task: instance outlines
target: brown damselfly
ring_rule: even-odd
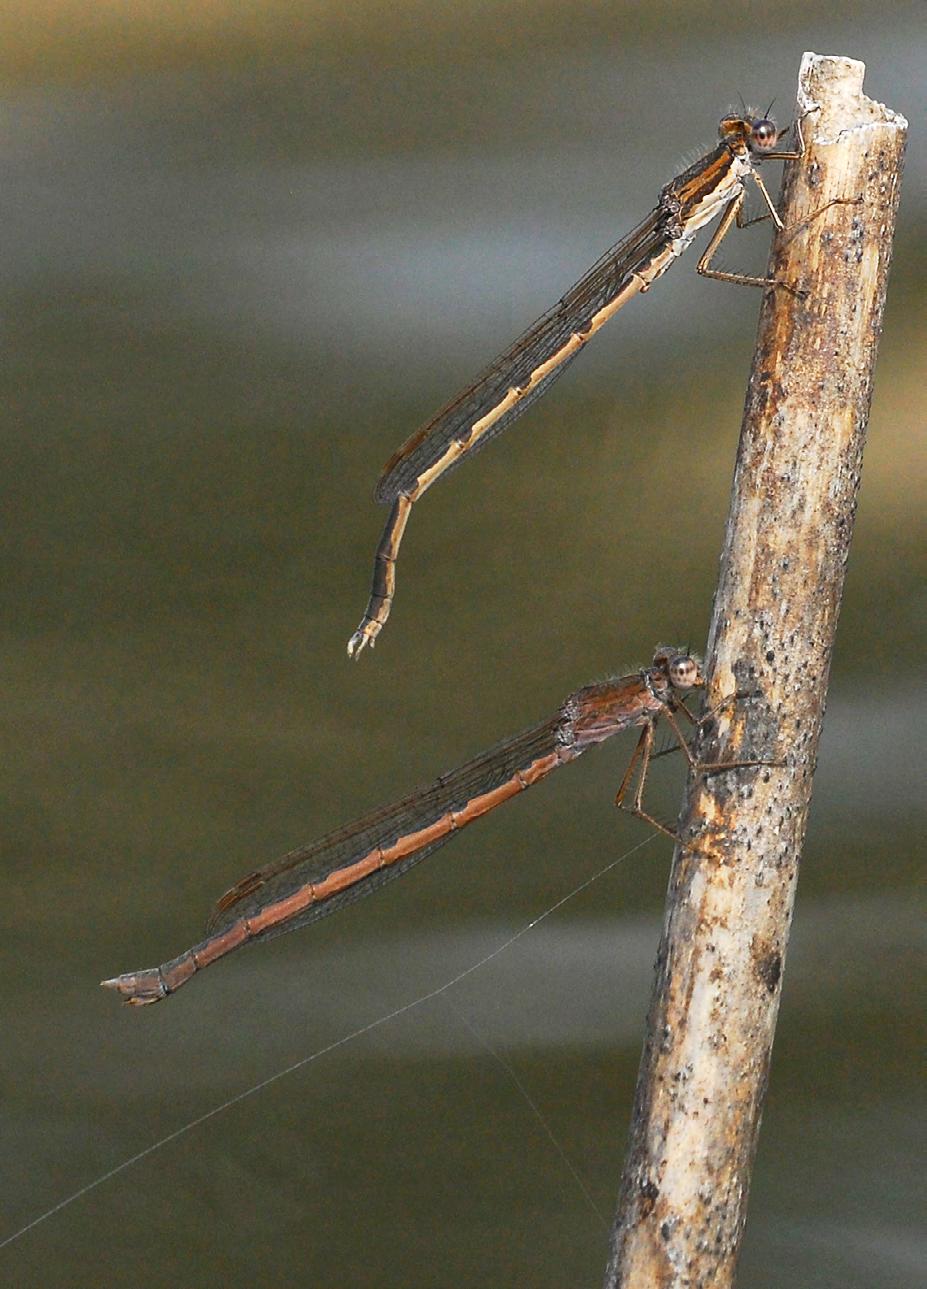
[[[643,809],[642,796],[658,721],[665,718],[693,767],[704,770],[732,769],[758,762],[740,762],[723,765],[696,765],[676,716],[694,719],[683,701],[686,693],[705,684],[699,659],[687,651],[663,646],[656,650],[652,665],[634,673],[586,686],[572,693],[551,718],[507,740],[396,803],[381,808],[244,877],[219,900],[208,923],[204,940],[159,967],[127,973],[102,982],[136,1005],[156,1002],[177,990],[199,971],[241,946],[294,930],[341,908],[404,873],[451,838],[459,830],[622,730],[641,726],[641,736],[617,793],[616,804],[623,806],[637,770],[637,780],[627,810],[673,836]]]
[[[720,120],[718,145],[663,187],[657,206],[639,226],[606,252],[565,295],[471,383],[403,444],[386,464],[375,491],[376,500],[392,507],[375,557],[372,587],[364,617],[348,643],[348,655],[357,658],[368,643],[372,646],[388,618],[395,592],[395,564],[412,506],[435,481],[502,432],[546,391],[597,331],[633,297],[646,291],[689,246],[699,230],[720,215],[720,221],[696,267],[699,274],[727,282],[764,287],[778,284],[771,279],[721,271],[710,267],[719,245],[733,223],[746,226],[741,216],[747,178],[753,178],[778,229],[783,225],[754,164],[761,160],[798,158],[801,152],[776,150],[780,134],[773,120],[744,109],[743,116],[729,115]]]

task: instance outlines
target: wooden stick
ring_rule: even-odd
[[[716,762],[761,758],[781,765],[691,777],[678,835],[698,849],[677,848],[606,1283],[634,1289],[733,1285],[768,1074],[792,909],[853,520],[890,257],[906,130],[904,119],[862,95],[863,63],[806,53],[801,67],[797,105],[806,154],[788,166],[780,208],[785,226],[773,246],[770,275],[798,291],[772,289],[765,298],[747,400],[708,652],[708,710],[739,694],[705,730],[698,760]]]

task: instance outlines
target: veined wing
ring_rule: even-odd
[[[375,492],[378,502],[392,502],[402,493],[412,493],[423,473],[437,462],[455,437],[465,442],[473,424],[504,399],[509,390],[526,384],[533,372],[561,350],[573,333],[582,333],[597,312],[609,303],[628,283],[632,275],[646,268],[667,245],[672,235],[668,227],[671,216],[662,204],[629,234],[608,250],[566,294],[487,368],[398,449],[385,466]],[[468,456],[496,437],[544,393],[576,354],[566,358],[474,442]],[[463,459],[459,458],[448,467],[448,473]]]
[[[311,884],[320,885],[337,873],[343,873],[347,884],[340,890],[313,903],[282,924],[269,927],[254,938],[265,939],[301,927],[373,891],[419,862],[453,836],[455,830],[500,802],[487,803],[485,809],[468,815],[465,808],[478,799],[515,780],[511,796],[537,779],[519,783],[516,777],[559,752],[565,761],[576,755],[559,737],[564,718],[558,715],[509,739],[413,793],[332,832],[313,844],[297,849],[242,879],[219,900],[206,928],[214,936],[242,918],[248,919]],[[443,821],[447,824],[442,834],[413,847],[405,854],[350,881],[350,869],[379,850],[384,851]],[[460,821],[451,821],[451,813],[462,813]],[[538,778],[557,766],[553,761]]]

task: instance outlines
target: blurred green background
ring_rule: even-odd
[[[552,711],[576,685],[648,661],[654,642],[705,640],[759,297],[696,278],[693,257],[614,322],[537,409],[418,506],[403,549],[395,614],[376,652],[349,666],[343,648],[362,611],[384,513],[370,499],[379,468],[393,448],[653,205],[660,185],[713,142],[717,118],[740,94],[788,119],[803,49],[864,59],[867,91],[910,117],[912,135],[860,504],[740,1279],[742,1287],[921,1285],[925,1261],[914,1223],[916,1134],[923,1121],[916,1061],[914,850],[920,838],[923,458],[925,171],[922,143],[924,44],[916,5],[831,4],[438,3],[106,3],[9,0],[0,19],[3,116],[2,272],[4,797],[2,1237],[193,1118],[451,979],[648,834],[609,805],[633,741],[618,741],[473,828],[407,880],[308,931],[230,958],[165,1006],[132,1013],[96,987],[100,977],[164,960],[196,940],[212,899],[249,868],[407,790]],[[451,991],[304,1066],[122,1172],[0,1251],[0,1277],[14,1286],[597,1285],[601,1278],[659,932],[670,847],[655,839]],[[762,228],[725,243],[727,267],[761,268],[769,241]],[[673,817],[682,773],[671,757],[655,773],[654,809]]]

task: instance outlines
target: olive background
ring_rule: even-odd
[[[230,957],[163,1006],[133,1011],[96,986],[102,977],[165,960],[198,939],[212,899],[251,867],[401,794],[553,711],[577,685],[647,663],[655,643],[705,641],[760,294],[698,279],[694,252],[609,326],[541,403],[416,507],[403,547],[394,615],[375,652],[349,665],[344,646],[361,613],[384,513],[371,499],[378,470],[394,448],[654,205],[660,185],[712,144],[718,117],[741,96],[787,121],[803,49],[864,59],[867,92],[906,115],[913,125],[860,501],[740,1274],[742,1287],[896,1288],[924,1282],[915,1165],[924,1119],[918,1050],[916,847],[921,838],[925,323],[924,43],[915,4],[687,4],[470,2],[131,4],[11,0],[0,19],[3,185],[0,192],[3,596],[2,1239],[192,1120],[211,1115],[0,1249],[0,1278],[16,1287],[598,1285],[623,1155],[666,885],[670,847],[610,805],[634,738],[617,739],[466,832],[403,881],[310,929]],[[723,266],[761,271],[769,239],[763,225],[724,243]],[[670,756],[653,773],[654,812],[674,818],[683,772]],[[579,893],[452,988],[366,1031],[478,963],[579,886]]]

